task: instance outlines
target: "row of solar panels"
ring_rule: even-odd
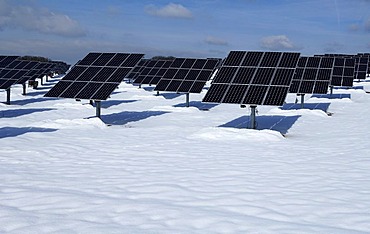
[[[19,84],[23,84],[28,81],[37,79],[42,77],[52,72],[56,72],[60,74],[65,73],[69,69],[69,65],[62,61],[40,62],[27,60],[23,60],[22,57],[16,56],[4,56],[0,55],[0,89],[9,89],[12,85]]]
[[[300,94],[323,94],[328,92],[329,85],[336,86],[352,86],[355,75],[355,59],[351,58],[317,57],[300,57],[300,53],[259,52],[231,51],[213,81],[210,88],[203,99],[204,102],[245,104],[254,105],[282,105],[288,92]]]
[[[200,93],[206,83],[219,68],[205,97],[204,102],[270,105],[282,105],[288,92],[301,94],[312,93],[327,93],[329,85],[336,86],[352,86],[354,79],[359,72],[359,68],[368,70],[369,57],[365,56],[361,57],[357,60],[355,58],[340,56],[326,56],[300,57],[300,53],[276,52],[261,52],[231,51],[221,64],[221,59],[204,59],[176,58],[172,60],[143,60],[143,54],[109,53],[90,53],[75,65],[68,74],[47,93],[45,97],[57,97],[96,100],[106,100],[125,77],[133,79],[136,84],[143,84],[156,85],[155,90],[188,93]],[[365,66],[360,66],[355,61],[362,62]]]
[[[124,78],[129,77],[133,78],[136,77],[151,76],[151,80],[150,84],[157,84],[156,89],[164,91],[200,93],[206,83],[212,75],[216,67],[221,60],[219,59],[201,59],[177,58],[171,61],[159,60],[142,60],[143,54],[109,53],[90,53],[73,67],[70,72],[45,95],[47,97],[57,97],[83,99],[98,100],[106,100],[117,86],[121,83]],[[149,72],[149,65],[151,68]]]

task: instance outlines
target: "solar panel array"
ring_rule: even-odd
[[[333,70],[334,62],[334,58],[330,57],[300,57],[297,66],[296,71],[294,75],[292,83],[289,90],[290,93],[307,94],[323,94],[327,93],[328,89],[330,83]]]
[[[165,91],[183,93],[200,93],[207,81],[211,78],[214,71],[220,61],[219,59],[203,59],[181,58],[176,58],[171,64],[155,87],[154,91]]]
[[[100,100],[106,100],[110,95],[118,86],[129,72],[134,68],[144,55],[143,54],[115,53],[89,53],[80,61],[51,89],[45,95],[45,97],[57,97],[81,99]]]
[[[202,102],[223,103],[246,104],[255,105],[281,105],[283,104],[289,89],[299,57],[300,53],[276,52],[258,52],[236,51],[231,51],[228,55],[215,77]]]
[[[158,83],[168,69],[172,63],[172,61],[170,60],[149,60],[143,67],[137,76],[133,83],[136,84],[143,85],[141,84],[155,85]]]
[[[39,63],[34,61],[14,60],[13,62],[9,63],[6,67],[1,69],[0,72],[0,89],[6,89],[10,88],[13,84],[22,83],[23,79],[28,80],[29,77],[26,75]]]
[[[351,58],[340,58],[336,57],[334,63],[334,65],[332,77],[330,85],[333,86],[345,86],[349,87],[353,86],[353,82],[355,73],[355,60]]]
[[[41,62],[31,71],[30,72],[30,76],[29,80],[34,80],[42,77],[48,74],[53,70],[54,70],[55,64],[53,63],[45,62]]]
[[[366,74],[370,72],[370,64],[369,66],[370,60],[370,53],[358,53],[357,55],[341,54],[332,54],[316,55],[314,56],[324,57],[343,58],[351,58],[355,59],[355,67],[354,78],[357,79],[366,79]]]
[[[125,78],[129,80],[135,80],[139,74],[142,69],[144,69],[145,65],[150,61],[147,59],[141,59],[139,62],[133,69]]]

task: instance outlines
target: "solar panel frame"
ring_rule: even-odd
[[[331,81],[330,86],[352,87],[355,76],[355,59],[351,58],[345,58],[335,57],[333,72]]]
[[[330,84],[332,79],[332,75],[335,61],[334,57],[321,57],[317,56],[313,57],[308,56],[304,56],[299,58],[295,74],[294,73],[292,84],[289,89],[289,93],[306,94],[323,94],[327,93]]]
[[[208,80],[211,78],[218,64],[220,63],[221,59],[210,58],[206,59],[182,58],[175,58],[171,64],[167,69],[157,84],[154,90],[157,91],[162,91],[182,93],[200,93]],[[190,80],[192,83],[190,86]]]
[[[288,92],[298,60],[300,53],[288,52],[271,52],[249,51],[230,51],[224,62],[219,69],[219,71],[214,78],[208,91],[202,101],[213,103],[227,103],[245,105],[282,105]]]
[[[134,84],[141,85],[145,84],[148,85],[156,85],[170,67],[172,63],[172,60],[164,60],[158,59],[160,60],[155,59],[157,60],[148,60],[148,61],[144,66],[138,73],[135,80],[133,82]]]
[[[18,60],[14,60],[10,63],[6,66],[7,67],[1,69],[0,74],[0,78],[1,82],[0,89],[8,89],[13,85],[26,82],[26,81],[31,77],[26,75],[32,70],[32,69],[38,65],[38,62],[34,61]]]
[[[43,96],[48,97],[58,97],[67,98],[97,100],[97,101],[106,100],[122,81],[133,69],[137,65],[144,55],[145,54],[125,53],[102,53],[92,52],[88,54],[73,67],[50,91]]]

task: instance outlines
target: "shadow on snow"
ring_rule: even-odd
[[[14,137],[25,134],[25,133],[36,132],[52,132],[57,131],[57,129],[47,128],[28,127],[4,127],[0,128],[0,138]]]
[[[351,95],[349,94],[315,94],[310,97],[315,98],[320,98],[335,99],[351,98]]]
[[[218,104],[203,103],[199,101],[190,101],[189,104],[190,107],[195,107],[199,109],[200,110],[209,110],[214,107],[220,105]],[[186,103],[179,103],[181,104],[177,104],[172,107],[186,107]]]
[[[106,109],[113,106],[119,105],[125,103],[130,103],[138,101],[136,100],[109,100],[105,101],[101,101],[101,107]],[[94,102],[93,106],[96,107],[96,105]]]
[[[139,112],[125,111],[123,112],[110,114],[108,115],[103,115],[102,114],[101,119],[105,124],[112,125],[124,125],[130,122],[134,122],[142,120],[150,117],[157,116],[165,114],[170,112],[158,111],[145,111]]]
[[[21,116],[38,112],[41,112],[54,110],[56,109],[50,108],[35,108],[33,109],[24,109],[6,110],[0,111],[0,118],[10,118],[17,117]]]
[[[274,130],[279,132],[282,134],[286,134],[288,131],[298,119],[301,115],[296,115],[298,116],[257,116],[256,119],[257,126],[256,130]],[[249,128],[250,124],[250,116],[242,116],[225,124],[218,126],[221,127],[228,127],[241,129],[244,128]]]
[[[161,93],[157,96],[162,96],[166,99],[174,99],[184,94],[174,93]]]
[[[285,110],[296,110],[303,109],[316,110],[321,110],[325,112],[327,112],[328,109],[330,105],[330,103],[304,103],[304,104],[303,108],[301,108],[301,104],[299,103],[287,103],[280,107],[280,109]]]
[[[11,101],[11,104],[14,105],[21,105],[21,106],[33,103],[43,102],[46,101],[55,100],[55,98],[49,98],[43,97],[41,98],[32,98],[28,99],[20,100]]]

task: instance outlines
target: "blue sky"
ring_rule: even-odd
[[[147,58],[157,55],[185,57],[225,57],[230,50],[289,51],[298,51],[305,55],[328,53],[354,53],[370,51],[370,0],[224,0],[180,0],[176,1],[100,0],[0,0],[0,54],[45,56],[55,60],[62,60],[73,64],[91,51],[106,52],[136,52],[145,53]]]

